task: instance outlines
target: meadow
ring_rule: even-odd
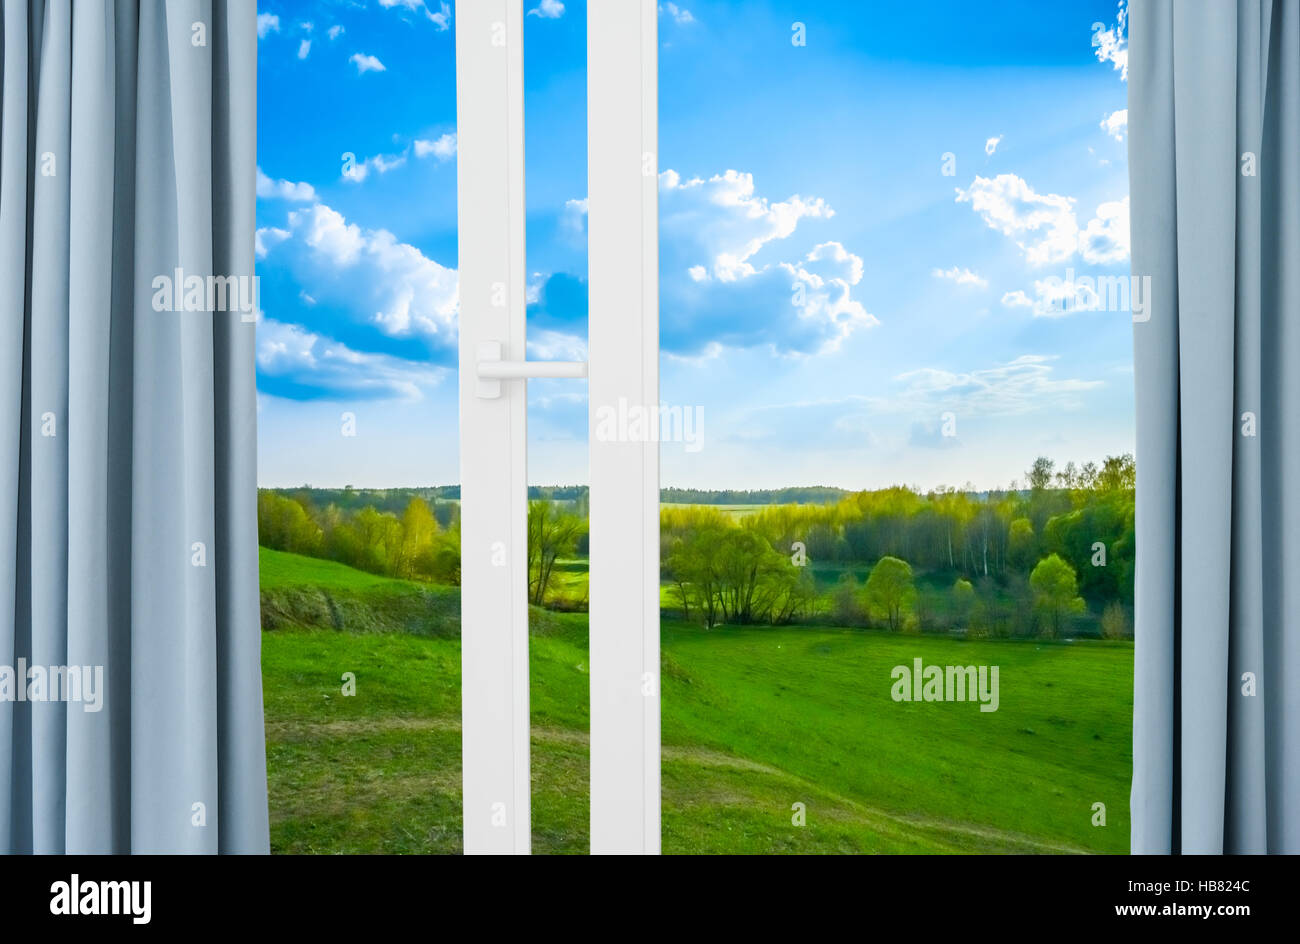
[[[1132,645],[1123,639],[980,638],[831,625],[717,625],[679,620],[666,602],[662,632],[663,848],[666,853],[1020,852],[1025,853],[1124,852],[1128,845]],[[459,590],[455,586],[376,575],[337,562],[261,549],[264,688],[273,851],[279,853],[452,853],[460,851]],[[534,853],[587,852],[588,732],[587,614],[534,607],[531,611],[532,808]],[[999,710],[983,714],[974,703],[895,702],[891,697],[891,669],[919,657],[927,664],[1000,666]],[[555,571],[573,587],[586,581],[581,555],[559,558]],[[345,672],[355,675],[355,695],[343,695]],[[1105,825],[1095,825],[1097,803],[1105,804]],[[827,587],[838,577],[823,572],[815,582]]]

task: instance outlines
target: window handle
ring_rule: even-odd
[[[501,397],[501,381],[506,380],[537,378],[574,378],[581,379],[587,377],[587,363],[583,361],[511,361],[502,359],[503,345],[499,340],[479,343],[477,350],[477,387],[476,394],[479,398],[492,399]]]

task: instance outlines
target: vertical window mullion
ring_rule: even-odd
[[[588,7],[588,142],[590,501],[590,604],[591,852],[657,854],[660,850],[659,549],[657,154],[657,4],[652,0],[592,3]],[[627,409],[642,411],[643,423],[601,423],[603,414],[620,415]]]
[[[482,397],[476,369],[484,346],[499,345],[498,359],[525,360],[525,253],[523,103],[523,16],[521,0],[475,0],[456,4],[458,179],[460,449],[462,563],[461,578],[463,829],[466,854],[530,852],[530,790],[527,572],[526,389],[523,383],[503,383],[496,396]]]

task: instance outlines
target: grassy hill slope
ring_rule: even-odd
[[[663,835],[665,852],[983,852],[1123,851],[1126,847],[1132,652],[1130,644],[971,641],[825,628],[701,628],[665,619],[663,635]],[[333,563],[262,550],[263,661],[273,852],[457,852],[460,847],[460,771],[458,590],[371,576]],[[531,663],[534,852],[586,852],[588,808],[586,615],[534,611]],[[981,714],[975,704],[899,704],[889,699],[890,668],[919,656],[928,664],[999,664],[1001,708]],[[1090,826],[1092,803],[1107,804],[1108,826]],[[340,694],[344,672],[356,673],[356,696]],[[806,826],[790,823],[794,803],[806,805]]]

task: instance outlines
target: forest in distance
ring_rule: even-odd
[[[661,496],[661,604],[665,616],[703,625],[826,625],[997,638],[1132,637],[1135,466],[1131,454],[1079,465],[1038,457],[1019,481],[1002,490],[887,488],[858,491],[821,487],[745,490],[663,489]],[[259,490],[259,543],[271,549],[335,561],[377,575],[455,586],[460,582],[459,488],[325,489],[305,487]],[[532,604],[561,612],[587,609],[587,491],[585,485],[529,488],[529,599]]]

